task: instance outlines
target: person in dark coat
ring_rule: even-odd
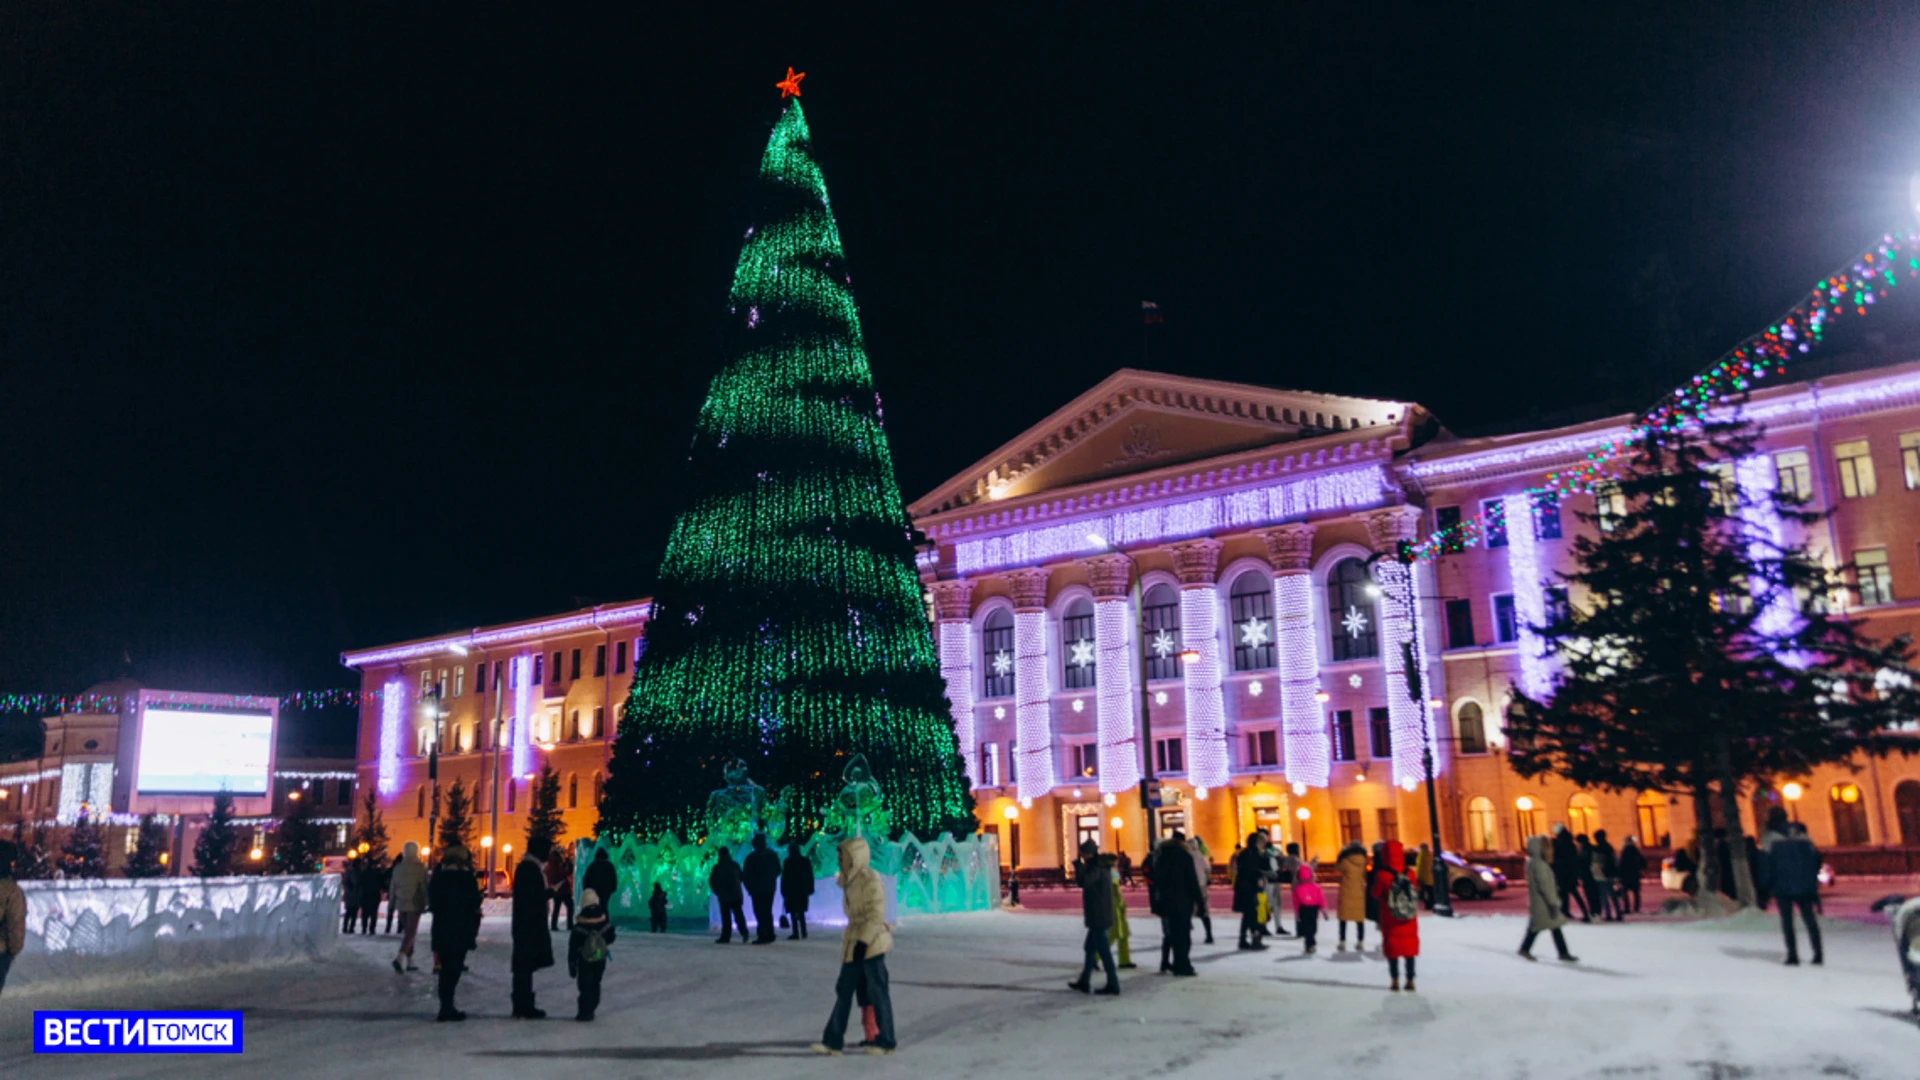
[[[1582,859],[1572,835],[1563,824],[1555,826],[1551,844],[1553,870],[1563,915],[1572,918],[1571,905],[1577,903],[1582,907],[1582,921],[1591,922],[1590,912],[1580,889]]]
[[[1812,965],[1823,965],[1822,941],[1814,909],[1817,902],[1820,854],[1811,841],[1804,826],[1787,820],[1785,809],[1777,806],[1769,809],[1766,836],[1761,849],[1761,875],[1770,894],[1777,899],[1787,954],[1785,963],[1790,966],[1799,965],[1798,950],[1793,921],[1794,908],[1799,907],[1808,933]]]
[[[718,903],[721,935],[715,942],[723,944],[731,942],[733,928],[737,923],[742,943],[749,942],[749,938],[743,906],[741,872],[729,849],[723,846],[719,848],[716,864],[709,874],[709,886]]]
[[[360,880],[360,899],[361,935],[372,935],[376,933],[381,899],[387,888],[386,869],[368,861]]]
[[[1595,892],[1589,899],[1589,907],[1601,911],[1604,921],[1622,921],[1623,913],[1616,885],[1618,873],[1618,858],[1605,830],[1600,828],[1594,832],[1590,846],[1589,862],[1591,867],[1590,880]]]
[[[360,856],[356,856],[348,861],[342,876],[342,889],[341,893],[344,910],[341,934],[352,935],[358,917],[360,905],[359,889],[361,876],[363,872],[363,861]]]
[[[548,918],[548,902],[544,861],[551,853],[551,844],[542,838],[528,841],[527,849],[513,876],[511,919],[512,941],[512,1014],[514,1018],[543,1019],[547,1014],[535,1005],[532,973],[555,964]]]
[[[650,915],[650,933],[666,933],[669,901],[663,887],[659,882],[655,882],[648,904]]]
[[[583,888],[582,907],[569,933],[568,966],[570,976],[576,979],[578,990],[576,1021],[589,1022],[593,1020],[601,997],[601,985],[609,955],[607,947],[615,940],[616,931],[596,889]]]
[[[1371,848],[1371,856],[1367,866],[1365,901],[1365,909],[1366,921],[1378,927],[1380,914],[1378,897],[1374,895],[1371,885],[1378,873],[1385,868],[1386,848],[1386,841],[1376,841]]]
[[[1115,867],[1120,885],[1124,887],[1133,885],[1133,865],[1130,857],[1124,850],[1117,853]]]
[[[1080,992],[1114,996],[1120,993],[1115,963],[1107,932],[1115,923],[1113,856],[1100,854],[1094,841],[1088,840],[1081,843],[1077,879],[1083,895],[1083,921],[1086,931],[1083,947],[1083,968],[1078,980],[1068,983],[1069,988]],[[1099,991],[1092,991],[1090,979],[1097,961],[1103,967],[1107,981]]]
[[[1242,950],[1257,950],[1266,948],[1262,940],[1265,928],[1259,917],[1259,902],[1264,893],[1269,864],[1265,849],[1268,838],[1265,832],[1257,830],[1250,834],[1246,844],[1235,857],[1235,871],[1232,909],[1241,915],[1238,948]]]
[[[1578,886],[1588,912],[1606,921],[1607,913],[1600,901],[1593,868],[1593,846],[1587,834],[1578,834],[1575,838],[1575,846],[1578,862]]]
[[[610,910],[618,892],[618,874],[606,848],[602,847],[597,849],[582,878],[583,898],[585,889],[592,889],[599,895],[602,904]]]
[[[746,857],[741,873],[742,883],[753,904],[758,931],[753,944],[764,944],[778,940],[773,909],[775,896],[779,888],[781,877],[781,858],[768,847],[765,834],[756,834],[752,839],[752,849]]]
[[[811,896],[815,887],[814,869],[810,859],[803,854],[798,843],[790,843],[780,876],[780,891],[791,926],[790,941],[808,937],[806,919]]]
[[[1634,836],[1630,833],[1624,839],[1617,861],[1617,878],[1619,893],[1620,914],[1623,918],[1629,909],[1634,913],[1641,912],[1642,880],[1646,864],[1645,858]]]
[[[456,845],[443,851],[439,865],[433,872],[427,886],[428,904],[432,914],[430,946],[439,964],[438,981],[439,1013],[437,1019],[442,1022],[465,1020],[466,1013],[455,1009],[455,992],[469,952],[475,947],[481,919],[481,896],[471,863],[471,854],[463,847]]]
[[[1718,827],[1713,830],[1713,841],[1712,854],[1717,875],[1717,887],[1722,894],[1730,899],[1738,897],[1733,878],[1732,859],[1732,849],[1726,828]]]
[[[555,852],[546,865],[547,884],[551,901],[550,930],[558,930],[561,908],[565,908],[567,919],[567,928],[571,931],[575,915],[572,867],[563,852]]]
[[[1747,853],[1748,866],[1755,881],[1756,905],[1762,911],[1766,910],[1770,901],[1770,893],[1767,887],[1762,881],[1759,869],[1761,852],[1758,840],[1753,836],[1748,835],[1743,837]]]
[[[1160,915],[1164,939],[1168,944],[1170,955],[1169,970],[1176,976],[1194,976],[1198,974],[1191,964],[1191,921],[1205,886],[1199,881],[1189,851],[1178,837],[1163,842],[1156,853],[1154,880],[1160,899]]]

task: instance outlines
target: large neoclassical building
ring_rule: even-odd
[[[1457,438],[1417,403],[1305,393],[1122,369],[909,507],[928,542],[920,561],[958,739],[973,782],[982,826],[1000,833],[1003,858],[1033,869],[1062,866],[1080,838],[1143,855],[1148,837],[1138,791],[1147,753],[1162,792],[1156,827],[1201,835],[1220,859],[1255,827],[1329,858],[1343,842],[1428,836],[1424,753],[1433,754],[1441,829],[1449,849],[1513,853],[1524,836],[1562,821],[1663,847],[1691,836],[1691,810],[1662,794],[1582,791],[1560,781],[1522,781],[1505,764],[1501,721],[1509,689],[1552,677],[1528,630],[1565,597],[1552,584],[1594,499],[1541,502],[1522,493],[1626,429],[1626,417],[1491,438]],[[499,809],[503,844],[523,833],[528,771],[548,762],[560,770],[570,835],[590,832],[608,747],[649,609],[636,601],[355,651],[342,658],[363,673],[360,783],[380,793],[396,840],[427,838],[426,748],[438,739],[442,788],[457,777]],[[1860,368],[1757,392],[1747,411],[1768,425],[1764,454],[1740,470],[1832,512],[1806,539],[1822,558],[1859,576],[1853,614],[1877,635],[1914,631],[1920,615],[1920,362]],[[1829,768],[1756,798],[1787,800],[1824,847],[1920,845],[1920,758],[1888,758]],[[1492,524],[1484,541],[1409,570],[1379,555],[1467,516]],[[494,750],[496,732],[518,732],[517,744]]]

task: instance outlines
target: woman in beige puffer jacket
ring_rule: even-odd
[[[1354,923],[1356,931],[1356,949],[1364,950],[1364,936],[1366,924],[1367,866],[1366,849],[1358,843],[1350,843],[1339,854],[1336,865],[1339,876],[1337,916],[1339,921],[1339,949],[1344,952],[1347,924]]]
[[[843,911],[847,919],[842,946],[842,965],[835,988],[836,1002],[820,1041],[811,1045],[815,1053],[839,1055],[842,1051],[844,1036],[855,994],[862,991],[873,1012],[876,1034],[866,1042],[867,1054],[890,1054],[896,1047],[885,954],[892,950],[892,937],[885,919],[886,900],[882,880],[870,865],[870,849],[865,839],[855,836],[839,842],[838,851],[840,869],[836,879],[842,891]]]

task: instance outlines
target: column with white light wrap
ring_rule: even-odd
[[[1140,763],[1135,710],[1136,692],[1134,670],[1135,648],[1132,631],[1136,618],[1127,599],[1133,564],[1126,555],[1111,554],[1083,560],[1095,597],[1095,629],[1097,656],[1098,783],[1102,793],[1117,793],[1134,788],[1140,782]]]
[[[1016,736],[1018,743],[1018,795],[1023,800],[1044,797],[1052,791],[1056,775],[1051,727],[1050,668],[1045,604],[1050,573],[1044,569],[1033,568],[1011,571],[1007,575],[1015,605],[1015,674]]]
[[[1536,628],[1546,622],[1546,597],[1533,511],[1533,496],[1529,494],[1508,495],[1500,501],[1504,518],[1510,583],[1513,593],[1520,668],[1520,689],[1536,701],[1545,701],[1552,693],[1551,670],[1544,643]]]
[[[401,750],[401,722],[405,701],[406,690],[404,682],[393,678],[384,684],[381,697],[381,719],[376,784],[378,793],[383,796],[393,796],[398,790],[399,761]]]
[[[1219,629],[1219,600],[1216,579],[1221,542],[1208,537],[1169,545],[1181,580],[1181,636],[1184,647],[1198,656],[1182,665],[1185,699],[1187,771],[1190,782],[1201,790],[1227,786],[1230,776],[1223,688],[1223,660]]]
[[[1373,578],[1382,591],[1378,608],[1380,624],[1380,649],[1388,702],[1394,785],[1409,791],[1424,778],[1423,750],[1430,740],[1435,752],[1435,772],[1439,771],[1442,760],[1426,698],[1434,689],[1428,679],[1419,608],[1420,601],[1415,567],[1396,558],[1399,544],[1417,539],[1419,510],[1404,505],[1368,514],[1365,519],[1372,547],[1385,556],[1373,562]],[[1423,692],[1416,697],[1409,686],[1406,671],[1410,660]]]
[[[1314,528],[1310,524],[1285,525],[1262,533],[1274,571],[1276,645],[1281,702],[1283,764],[1288,781],[1321,788],[1329,784],[1331,758],[1326,725],[1317,696],[1319,692],[1319,637],[1315,621],[1310,566]]]
[[[938,624],[939,661],[953,720],[956,740],[970,786],[978,786],[980,774],[974,730],[973,654],[970,598],[973,586],[970,580],[935,581],[931,587]]]
[[[1785,541],[1784,525],[1775,502],[1775,491],[1778,481],[1776,467],[1769,455],[1760,454],[1741,459],[1735,466],[1735,474],[1741,497],[1739,515],[1747,529],[1747,555],[1754,563],[1763,564],[1780,559]],[[1754,627],[1763,635],[1772,638],[1782,638],[1794,632],[1798,619],[1791,596],[1757,581],[1751,584],[1756,602],[1762,606]],[[1801,666],[1792,655],[1785,655],[1783,661]]]
[[[532,771],[531,723],[533,706],[532,659],[531,654],[524,654],[510,660],[514,670],[515,710],[510,732],[510,743],[512,750],[512,779],[527,777]]]

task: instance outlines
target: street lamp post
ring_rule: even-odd
[[[1431,836],[1431,855],[1434,884],[1433,913],[1438,916],[1453,917],[1450,883],[1444,858],[1440,823],[1438,815],[1432,732],[1432,704],[1426,699],[1422,676],[1414,662],[1414,650],[1411,640],[1403,644],[1406,650],[1403,670],[1408,696],[1420,711],[1422,762]],[[1411,633],[1416,636],[1419,632],[1412,566],[1403,548],[1399,554],[1378,553],[1368,560],[1368,576],[1373,579],[1373,570],[1382,560],[1391,558],[1401,563],[1408,575],[1404,614]],[[1389,589],[1377,586],[1378,592],[1397,605],[1404,602]]]

